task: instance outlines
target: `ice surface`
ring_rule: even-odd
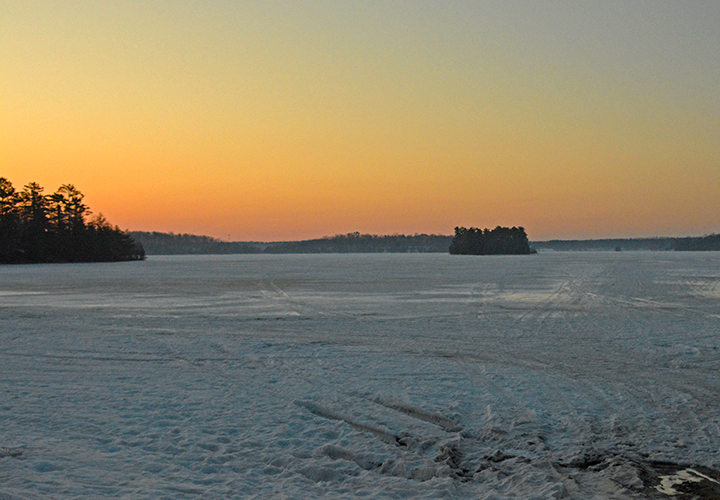
[[[642,498],[661,483],[650,467],[655,462],[678,463],[701,473],[720,467],[720,253],[593,252],[484,257],[425,254],[323,255],[152,256],[145,262],[111,264],[0,266],[0,499],[57,498]],[[668,485],[683,472],[672,469],[664,476]]]

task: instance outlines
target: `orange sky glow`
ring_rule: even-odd
[[[34,180],[51,192],[64,183],[72,183],[85,194],[89,207],[123,229],[200,234],[227,240],[273,241],[311,238],[356,231],[375,234],[452,233],[454,226],[523,225],[532,239],[703,235],[720,229],[720,3],[713,1],[645,1],[612,3],[424,1],[195,2],[188,0],[148,2],[9,0],[0,8],[0,173],[18,188]]]

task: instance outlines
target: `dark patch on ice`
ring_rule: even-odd
[[[589,474],[603,474],[621,486],[640,494],[642,498],[653,500],[666,499],[689,500],[720,500],[720,472],[703,466],[695,466],[666,462],[647,460],[641,457],[587,452],[579,456],[574,457],[566,463],[556,462],[554,466],[558,472],[569,469],[581,470]],[[619,472],[609,472],[613,468]]]
[[[0,500],[20,500],[19,497],[11,496],[10,494],[6,493],[0,491]]]
[[[601,454],[595,451],[587,451],[572,457],[566,463],[560,462],[557,464],[562,467],[569,467],[584,470],[600,465],[607,458]]]
[[[715,500],[720,499],[720,472],[703,466],[688,466],[664,462],[648,462],[644,480],[648,486],[648,498],[655,499],[666,498],[672,498],[680,500]]]
[[[439,454],[436,456],[435,461],[444,463],[452,469],[459,469],[463,458],[463,453],[457,443],[448,443],[439,445]]]
[[[51,462],[45,461],[41,461],[34,464],[33,467],[36,471],[41,473],[52,472],[60,469],[59,467]]]
[[[197,446],[201,448],[211,452],[215,452],[219,451],[220,447],[217,445],[213,443],[198,443]]]
[[[508,454],[500,450],[496,450],[493,454],[485,457],[485,459],[491,462],[497,463],[505,461],[509,459],[516,458],[516,455]]]
[[[0,459],[8,457],[11,458],[17,458],[21,457],[24,452],[24,448],[12,448],[0,447]]]
[[[477,467],[473,467],[468,463],[464,462],[465,456],[458,442],[440,444],[438,448],[439,454],[435,457],[435,461],[444,464],[448,468],[450,472],[449,476],[455,479],[465,482],[472,480],[475,472],[477,471]]]

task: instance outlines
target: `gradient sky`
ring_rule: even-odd
[[[0,173],[18,188],[34,180],[51,192],[64,183],[72,183],[85,194],[88,205],[124,229],[185,232],[235,240],[289,240],[357,231],[379,234],[421,232],[451,234],[455,226],[523,225],[532,239],[696,235],[720,231],[720,4],[717,0],[529,1],[436,0],[380,1],[310,0],[306,1],[176,0],[170,1],[46,0],[3,0],[0,4]]]

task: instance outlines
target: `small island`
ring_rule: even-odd
[[[454,255],[522,255],[536,253],[530,247],[526,233],[523,227],[514,227],[510,228],[498,226],[492,230],[487,229],[457,227],[448,252]]]
[[[33,181],[18,192],[7,179],[0,177],[0,263],[5,264],[133,261],[145,259],[145,250],[129,234],[112,225],[100,214],[89,220],[90,211],[83,201],[84,196],[71,184],[65,184],[49,195],[43,195],[44,189]]]

